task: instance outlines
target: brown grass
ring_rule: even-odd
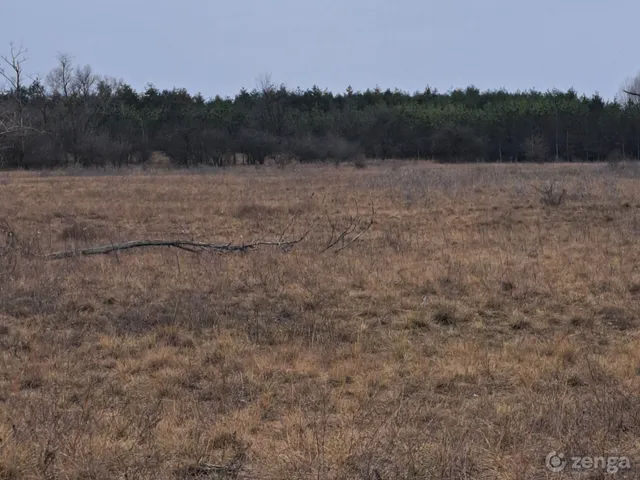
[[[242,167],[224,170],[89,175],[4,173],[0,184],[0,479],[118,479],[233,478],[272,479],[495,479],[562,478],[545,470],[544,456],[553,449],[571,455],[631,455],[634,471],[640,433],[640,323],[640,172],[631,166],[581,165],[520,166],[516,165],[456,166],[393,163],[358,169],[347,166]],[[37,256],[64,248],[146,238],[191,238],[224,243],[278,235],[296,213],[296,232],[315,227],[311,235],[290,253],[264,249],[244,254],[194,254],[165,249],[129,251],[115,255],[46,262]],[[357,201],[363,210],[373,200],[377,221],[365,236],[339,253],[320,253],[330,234],[326,215],[344,226]],[[546,203],[541,193],[550,182],[567,191],[559,205]]]

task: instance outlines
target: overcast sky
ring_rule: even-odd
[[[259,75],[270,72],[273,80],[292,88],[316,85],[340,93],[350,84],[357,90],[378,86],[414,91],[430,85],[442,91],[473,84],[482,89],[566,89],[573,87],[579,92],[613,98],[626,78],[640,71],[640,35],[636,24],[640,10],[639,0],[325,0],[321,1],[299,0],[107,0],[0,0],[0,50],[8,52],[10,40],[29,49],[28,72],[43,75],[54,65],[57,52],[70,52],[79,64],[90,64],[96,72],[116,76],[140,90],[150,82],[160,88],[183,87],[194,93],[201,92],[205,97],[235,94],[242,87],[253,88]]]

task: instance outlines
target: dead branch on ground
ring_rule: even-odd
[[[328,221],[332,229],[330,238],[322,252],[325,252],[333,249],[334,253],[340,252],[355,242],[370,229],[374,222],[375,211],[373,203],[371,201],[371,214],[367,219],[364,215],[360,215],[357,201],[355,202],[356,210],[356,214],[350,217],[346,227],[340,230],[327,214]]]
[[[172,240],[150,239],[146,240],[137,240],[79,249],[66,250],[48,254],[44,256],[44,260],[56,260],[81,256],[86,256],[106,254],[138,248],[159,247],[175,248],[193,253],[205,251],[217,253],[231,253],[236,252],[243,253],[261,247],[275,247],[284,252],[288,252],[307,237],[311,230],[305,231],[301,236],[293,237],[293,227],[297,214],[292,216],[290,221],[276,240],[268,241],[263,237],[246,243],[235,244],[231,243],[221,244],[182,239]],[[360,215],[356,201],[356,214],[350,217],[345,227],[340,228],[327,216],[331,229],[331,236],[321,253],[331,250],[335,253],[342,251],[362,237],[374,223],[375,208],[372,201],[370,216]]]
[[[151,247],[172,247],[191,252],[208,251],[219,253],[245,252],[251,249],[264,246],[276,247],[286,251],[290,250],[296,244],[301,242],[306,237],[306,233],[296,239],[288,241],[282,241],[254,242],[239,244],[217,244],[184,240],[137,240],[83,249],[62,251],[45,255],[45,260],[52,260],[68,258],[76,256],[84,256],[106,254],[113,252],[136,248]]]
[[[290,231],[295,220],[295,214],[282,233],[276,240],[270,241],[259,239],[247,243],[233,244],[217,244],[192,240],[137,240],[81,249],[67,250],[45,255],[45,260],[54,260],[75,257],[105,254],[137,248],[154,247],[171,247],[194,253],[204,251],[219,253],[245,252],[260,247],[275,247],[285,252],[289,251],[297,244],[303,241],[310,231],[307,231],[298,237],[292,239]]]

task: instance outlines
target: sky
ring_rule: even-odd
[[[235,95],[241,88],[253,89],[259,77],[269,73],[274,83],[305,89],[315,85],[339,93],[350,85],[357,91],[377,86],[412,92],[430,86],[442,91],[474,85],[482,90],[574,89],[588,95],[595,93],[612,100],[626,79],[640,72],[639,38],[637,24],[640,5],[636,0],[371,0],[224,0],[117,0],[101,1],[83,0],[0,0],[0,52],[8,53],[10,41],[28,48],[27,74],[44,76],[55,65],[57,53],[70,53],[78,65],[90,64],[96,73],[117,77],[140,91],[149,83],[161,89],[179,87],[206,97]]]

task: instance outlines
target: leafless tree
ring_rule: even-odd
[[[65,53],[60,53],[57,58],[58,60],[58,66],[53,69],[46,77],[46,83],[54,94],[60,95],[66,98],[71,95],[74,82],[73,62],[72,55]]]
[[[16,100],[20,101],[20,94],[24,86],[23,83],[24,71],[23,66],[27,59],[26,55],[27,51],[23,46],[17,47],[12,43],[10,45],[10,53],[0,57],[2,61],[0,64],[0,75],[4,81],[5,85],[4,90],[15,97]]]
[[[259,76],[256,81],[258,91],[262,94],[264,113],[265,111],[265,122],[270,128],[272,133],[279,137],[283,134],[285,119],[285,105],[281,93],[286,87],[282,84],[278,86],[272,81],[272,77],[270,73],[266,73]]]
[[[276,87],[272,80],[272,74],[267,72],[260,75],[256,78],[256,84],[257,88],[262,94],[267,95],[273,94],[276,90]]]
[[[620,92],[619,97],[625,104],[630,101],[634,103],[640,103],[640,72],[635,77],[631,77],[626,80]]]
[[[24,137],[30,132],[35,130],[29,123],[25,113],[23,102],[24,76],[24,65],[27,60],[26,54],[27,50],[23,46],[17,47],[11,42],[9,54],[0,56],[0,77],[2,78],[4,85],[0,92],[5,95],[8,101],[3,102],[0,106],[0,138],[12,135],[19,136],[21,144],[24,148]],[[0,150],[8,147],[4,144],[0,144]]]
[[[92,94],[100,79],[98,75],[94,74],[92,69],[88,64],[83,67],[76,67],[71,86],[73,93],[83,97],[87,97]]]

